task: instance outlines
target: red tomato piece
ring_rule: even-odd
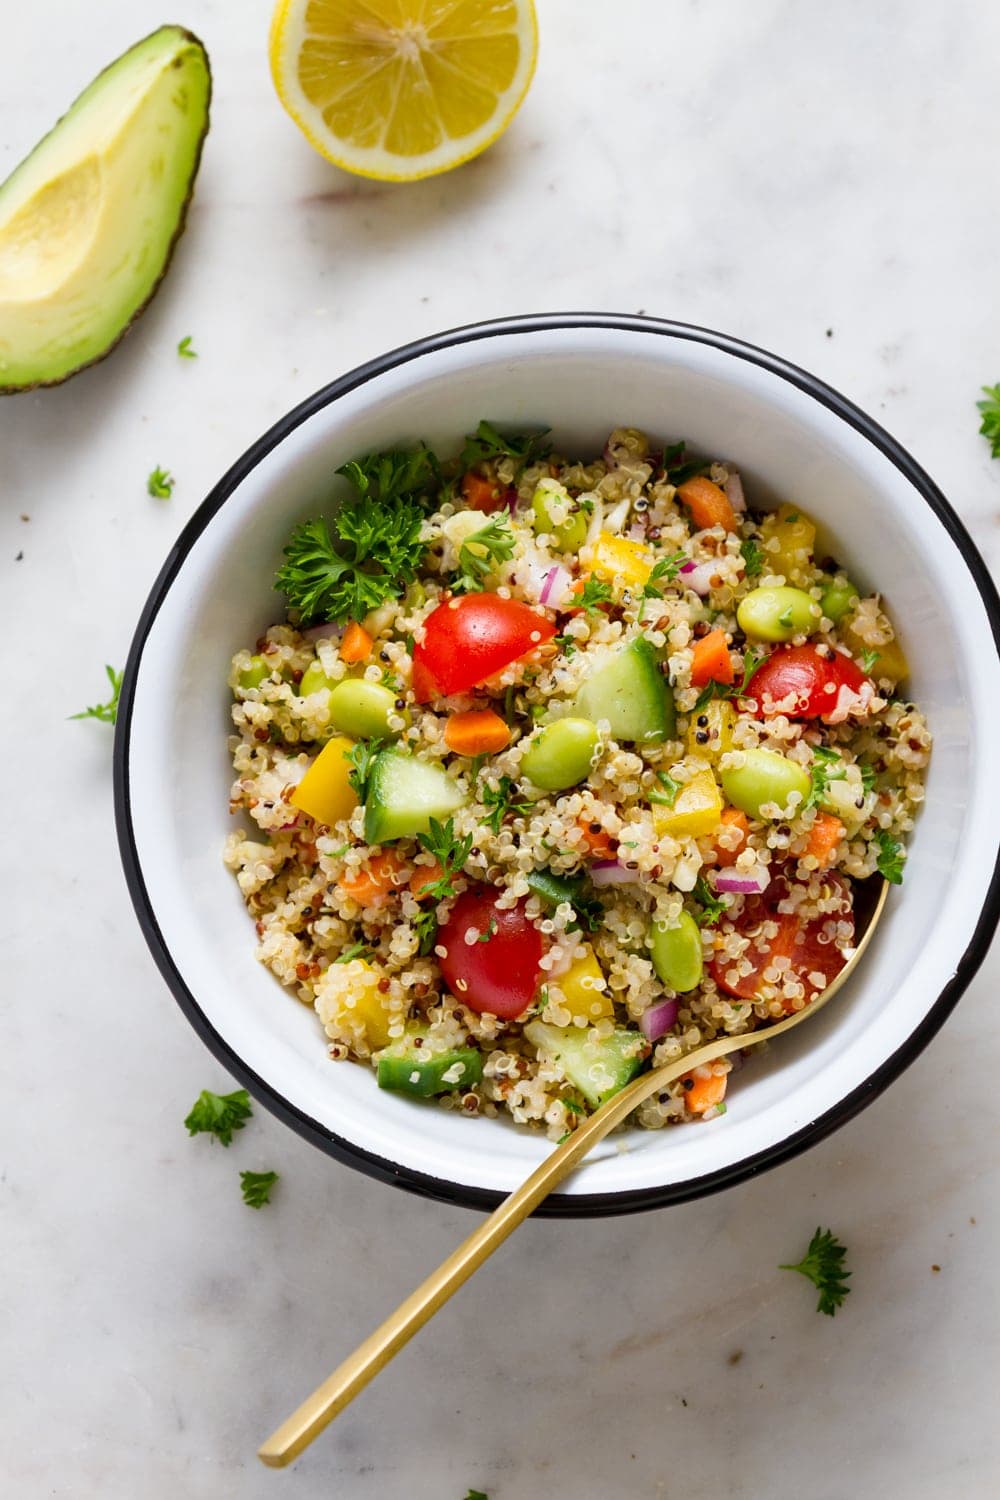
[[[807,645],[779,647],[763,662],[750,679],[743,698],[754,702],[756,712],[766,715],[782,712],[792,719],[822,718],[836,722],[847,716],[840,690],[846,688],[849,694],[859,694],[866,685],[870,688],[870,680],[852,658],[838,651]],[[795,703],[792,708],[775,709],[767,706],[765,698],[772,703],[782,703],[794,694]]]
[[[523,901],[509,909],[497,908],[498,892],[492,887],[478,883],[459,896],[437,934],[437,945],[447,951],[438,961],[449,988],[456,998],[478,1013],[489,1013],[506,1020],[520,1016],[534,1000],[541,974],[540,962],[543,952],[543,937],[525,914]],[[471,928],[476,930],[477,940],[468,944],[465,939]]]
[[[762,978],[775,959],[788,958],[790,970],[803,985],[807,1003],[830,984],[848,962],[843,949],[831,938],[832,923],[849,922],[851,930],[848,945],[853,939],[853,910],[849,889],[840,881],[833,882],[842,889],[842,901],[837,913],[817,917],[803,924],[795,914],[778,912],[777,905],[787,892],[779,880],[764,896],[748,898],[737,922],[723,922],[720,927],[721,936],[733,931],[752,940],[742,957],[752,966],[750,972],[731,981],[727,977],[739,962],[717,954],[710,963],[711,974],[721,990],[740,999],[763,1000],[775,997],[775,983]],[[777,933],[766,937],[761,929],[765,922],[776,925]],[[815,973],[823,977],[819,985],[809,977]]]
[[[414,647],[412,684],[418,702],[426,702],[435,695],[445,696],[470,690],[553,637],[557,627],[522,602],[488,593],[471,593],[441,604],[428,616],[424,626],[424,638]]]

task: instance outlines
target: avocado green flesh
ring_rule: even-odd
[[[53,129],[0,187],[0,394],[59,382],[108,353],[156,291],[183,225],[207,129],[211,83],[207,53],[198,39],[178,26],[166,26],[135,45],[95,79]]]

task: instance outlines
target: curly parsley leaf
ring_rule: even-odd
[[[147,479],[147,492],[152,498],[170,499],[175,483],[174,478],[164,468],[157,466],[149,475]]]
[[[750,680],[765,657],[765,653],[759,653],[751,649],[747,651],[744,658],[742,679],[737,683],[727,684],[711,680],[704,688],[695,703],[691,712],[697,714],[716,698],[735,700],[745,697]]]
[[[226,1148],[230,1145],[234,1132],[243,1128],[247,1119],[253,1115],[248,1090],[242,1089],[221,1096],[207,1090],[202,1091],[184,1122],[189,1134],[210,1133]]]
[[[664,477],[668,482],[676,487],[698,474],[706,472],[711,466],[710,462],[705,460],[691,459],[687,456],[686,442],[681,440],[665,447],[661,460]]]
[[[862,670],[866,675],[870,675],[875,667],[880,655],[879,651],[874,649],[870,649],[862,652],[859,658],[859,664]]]
[[[380,738],[366,741],[357,741],[349,752],[345,752],[344,758],[350,762],[352,768],[348,775],[348,780],[360,802],[364,803],[367,799],[369,783],[377,757],[383,747],[383,742]]]
[[[280,1176],[276,1171],[258,1172],[249,1170],[240,1172],[240,1178],[243,1201],[252,1208],[259,1209],[270,1202],[270,1192]]]
[[[977,407],[981,415],[980,433],[989,441],[993,458],[1000,458],[1000,384],[991,387],[985,386],[981,388],[986,399],[977,402]]]
[[[801,810],[817,805],[825,797],[832,782],[846,779],[847,767],[837,752],[823,746],[814,746],[813,751],[814,762],[810,769],[811,790]]]
[[[697,917],[698,926],[713,926],[727,910],[728,903],[721,899],[709,884],[706,878],[703,876],[698,878],[692,893],[701,909]]]
[[[504,819],[509,813],[518,816],[526,816],[532,811],[532,801],[517,798],[517,785],[511,777],[502,774],[496,787],[485,785],[480,790],[481,801],[489,810],[481,821],[492,830],[493,834],[499,834]]]
[[[486,525],[470,535],[459,547],[459,572],[452,586],[454,591],[467,593],[481,591],[485,588],[485,581],[499,563],[507,561],[512,557],[515,545],[515,539],[507,515],[493,515]]]
[[[574,601],[577,606],[582,608],[589,614],[594,614],[598,612],[601,605],[612,602],[613,596],[611,587],[601,579],[591,576],[585,580],[582,589]]]
[[[643,598],[663,599],[663,593],[658,584],[672,582],[677,576],[681,568],[687,561],[686,555],[682,550],[670,556],[660,559],[654,566],[643,588]]]
[[[843,1267],[847,1248],[838,1243],[831,1231],[817,1228],[803,1259],[797,1264],[781,1264],[779,1268],[795,1271],[810,1279],[820,1292],[816,1311],[833,1316],[850,1290],[846,1283],[851,1274]]]
[[[879,829],[874,833],[874,840],[879,850],[876,863],[877,869],[885,879],[894,884],[901,884],[903,879],[903,866],[905,859],[902,843],[892,838],[887,831]]]
[[[186,359],[194,359],[198,357],[197,352],[193,349],[191,336],[185,336],[179,342],[177,346],[177,353],[179,357]]]
[[[283,552],[286,560],[275,576],[275,588],[284,593],[289,607],[297,611],[302,626],[322,620],[343,624],[350,620],[358,621],[387,600],[398,598],[415,576],[427,548],[420,538],[422,511],[408,500],[387,504],[360,501],[343,506],[333,520],[336,542],[325,519],[306,522],[295,529]]]
[[[357,492],[357,501],[387,506],[402,502],[418,503],[424,509],[440,486],[440,466],[434,452],[422,446],[413,450],[394,450],[372,453],[342,465],[336,472],[349,480]]]
[[[418,841],[437,861],[441,868],[441,875],[421,888],[420,899],[431,903],[414,918],[413,925],[419,937],[419,954],[425,956],[432,951],[437,931],[436,907],[442,901],[455,895],[454,878],[460,873],[468,859],[475,842],[472,833],[460,838],[455,836],[454,821],[451,817],[443,825],[437,820],[430,817],[428,833],[417,834]]]
[[[72,719],[93,718],[100,721],[114,725],[116,721],[120,694],[124,673],[106,664],[105,671],[111,685],[111,696],[107,703],[90,706],[84,710],[68,717]]]
[[[764,553],[762,549],[756,540],[752,538],[746,538],[741,544],[741,553],[744,560],[746,578],[751,579],[760,575],[763,570]]]
[[[463,472],[484,463],[510,458],[515,461],[515,477],[519,477],[528,464],[546,455],[550,450],[550,445],[544,441],[549,432],[548,427],[532,434],[503,436],[489,421],[481,420],[475,434],[467,435],[458,460],[459,467]]]
[[[662,790],[653,790],[648,795],[647,800],[651,803],[672,808],[681,789],[681,783],[677,782],[666,772],[655,772],[657,782]]]

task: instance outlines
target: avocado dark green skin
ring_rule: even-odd
[[[197,138],[186,195],[181,205],[174,231],[169,242],[158,274],[141,303],[135,307],[125,322],[103,350],[72,369],[52,379],[40,378],[32,382],[9,385],[0,384],[0,396],[12,395],[60,385],[82,371],[102,362],[115,350],[156,295],[171,264],[177,244],[184,230],[209,126],[213,83],[208,51],[198,36],[185,27],[172,26],[184,40],[199,48],[204,62],[207,88],[203,124]],[[120,60],[119,56],[97,74],[29,154],[33,155],[62,125],[73,112],[85,93],[103,78]],[[126,50],[131,53],[158,33],[154,31]],[[182,66],[182,58],[176,58],[172,66],[178,68]],[[14,172],[23,164],[19,163]]]

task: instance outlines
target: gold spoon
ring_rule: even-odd
[[[339,1366],[261,1446],[257,1454],[267,1466],[282,1467],[294,1460],[494,1252],[527,1216],[576,1168],[593,1146],[619,1124],[644,1100],[689,1070],[767,1040],[800,1025],[827,1003],[851,975],[865,951],[885,907],[888,882],[871,880],[855,887],[855,919],[864,927],[848,962],[831,984],[802,1010],[777,1023],[741,1035],[721,1037],[660,1068],[642,1074],[608,1100],[545,1159],[541,1165]]]

